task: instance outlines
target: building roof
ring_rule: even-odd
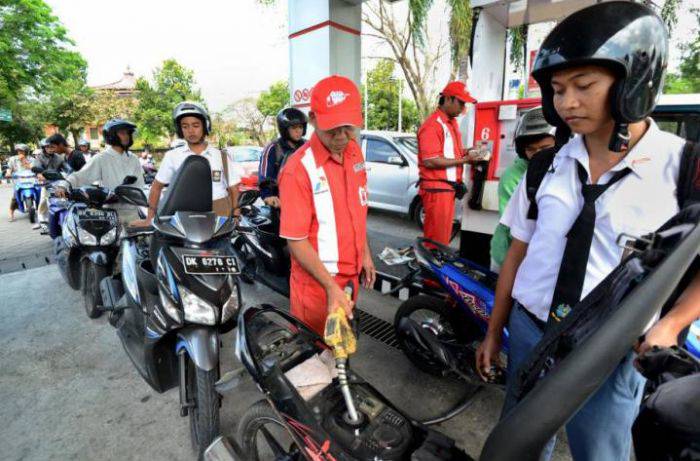
[[[94,89],[101,90],[121,90],[134,91],[136,88],[136,79],[133,73],[128,66],[121,79],[115,82],[102,85],[98,85],[93,87]]]

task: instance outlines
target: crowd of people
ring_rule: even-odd
[[[509,330],[508,381],[503,416],[509,413],[516,401],[511,391],[519,368],[551,322],[557,322],[620,263],[624,250],[616,243],[620,234],[642,235],[657,228],[687,204],[680,201],[682,185],[678,183],[685,140],[661,130],[649,116],[662,86],[668,46],[663,22],[646,7],[636,4],[603,4],[576,13],[555,27],[542,44],[531,73],[542,90],[542,106],[526,112],[520,119],[514,142],[518,158],[501,177],[499,188],[500,223],[491,242],[492,268],[499,273],[495,305],[486,336],[477,353],[478,368],[485,374],[498,359],[504,327]],[[259,170],[260,196],[269,207],[281,208],[280,235],[287,240],[291,256],[290,297],[291,313],[322,334],[327,314],[341,307],[352,318],[360,286],[373,287],[376,275],[366,228],[368,200],[367,175],[362,151],[356,140],[363,121],[359,89],[349,78],[332,75],[319,81],[313,88],[308,117],[296,108],[284,108],[277,117],[279,137],[264,148]],[[604,384],[567,424],[569,446],[575,460],[629,460],[631,445],[631,427],[639,407],[644,380],[634,367],[635,358],[654,346],[675,346],[683,329],[700,316],[700,280],[697,276],[673,308],[649,329]],[[449,82],[440,93],[436,109],[418,129],[419,191],[425,212],[424,236],[439,243],[449,244],[456,199],[465,194],[464,165],[485,159],[478,150],[464,148],[457,120],[475,101],[463,82]],[[150,160],[130,153],[135,125],[125,120],[110,120],[104,127],[105,151],[93,156],[84,142],[74,151],[59,133],[42,142],[41,150],[31,161],[27,145],[17,144],[7,174],[30,168],[41,177],[42,170],[69,167],[68,181],[73,188],[98,181],[111,189],[131,174],[143,186],[143,165]],[[207,143],[212,123],[203,106],[184,101],[174,109],[173,120],[178,137],[185,141],[165,154],[150,189],[147,218],[122,217],[133,226],[148,226],[155,215],[163,191],[187,157],[198,154],[208,160],[211,168],[213,211],[222,216],[236,216],[241,170],[230,156]],[[555,441],[551,441],[543,457],[549,458]],[[307,140],[307,123],[315,129]],[[12,220],[17,203],[11,203],[10,214]],[[45,197],[39,214],[45,216]]]

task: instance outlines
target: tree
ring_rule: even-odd
[[[93,90],[87,87],[84,80],[69,80],[54,89],[47,104],[47,121],[56,126],[62,131],[71,133],[76,146],[80,137],[80,133],[86,125],[94,119],[93,111]]]
[[[91,125],[96,126],[112,118],[123,118],[129,120],[133,120],[138,103],[137,99],[133,97],[122,97],[117,95],[114,91],[104,90],[98,90],[93,92],[90,112],[93,118],[90,122]]]
[[[682,54],[682,61],[679,67],[679,72],[667,76],[664,88],[664,93],[700,93],[700,9],[692,9],[691,11],[695,16],[698,24],[698,28],[691,36],[695,37],[691,41],[681,46]]]
[[[256,103],[257,109],[264,115],[268,117],[275,117],[279,111],[288,106],[290,102],[289,89],[288,83],[285,81],[280,81],[275,83],[274,83],[265,91],[261,93]]]
[[[12,101],[8,106],[12,113],[12,122],[0,122],[0,145],[8,146],[10,151],[15,143],[20,142],[37,142],[43,135],[45,109],[43,104],[39,101],[35,99],[21,99],[16,101]]]
[[[398,129],[398,112],[399,82],[393,76],[395,64],[391,59],[384,59],[377,62],[376,66],[367,73],[367,89],[368,101],[367,125],[369,129],[394,131]],[[402,98],[402,130],[412,131],[417,128],[419,121],[418,113],[415,103],[411,100]]]
[[[161,141],[166,137],[172,137],[175,133],[175,128],[172,119],[172,112],[176,105],[184,101],[193,101],[202,102],[202,98],[199,90],[195,88],[194,72],[186,68],[172,58],[163,62],[162,67],[156,68],[153,74],[153,84],[141,77],[137,82],[138,97],[139,101],[134,114],[135,120],[138,126],[138,135],[145,145],[152,145]]]
[[[266,133],[266,129],[268,122],[268,116],[264,115],[257,107],[257,102],[255,98],[250,97],[239,100],[227,108],[227,112],[231,113],[238,127],[242,129],[256,144],[262,146],[270,139]]]
[[[436,44],[432,44],[427,30],[421,29],[420,40],[416,37],[414,22],[421,18],[415,18],[416,12],[409,12],[408,18],[398,20],[383,0],[374,0],[363,4],[363,22],[376,32],[364,34],[375,37],[385,42],[391,50],[392,55],[391,60],[398,64],[402,71],[417,108],[420,118],[426,117],[433,108],[437,89],[433,87],[435,83],[439,61],[444,52],[444,43],[439,40]],[[417,2],[411,1],[409,5]]]
[[[68,48],[73,45],[64,28],[53,14],[51,8],[41,0],[9,0],[3,2],[0,8],[0,87],[0,106],[6,105],[27,95],[27,88],[33,89],[36,94],[43,94],[58,84],[70,80],[84,80],[86,73],[86,63],[79,53]]]

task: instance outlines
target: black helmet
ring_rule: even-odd
[[[301,110],[294,108],[284,108],[276,116],[277,127],[280,134],[283,139],[288,140],[289,138],[289,134],[288,130],[291,126],[298,125],[303,125],[303,132],[302,136],[306,136],[307,124],[307,117]]]
[[[206,135],[210,133],[211,129],[211,123],[209,115],[205,108],[200,104],[193,102],[183,102],[178,104],[173,111],[173,119],[178,137],[183,138],[183,133],[179,123],[181,119],[186,116],[193,116],[199,118],[204,125],[204,134]]]
[[[566,127],[565,123],[558,115],[553,105],[553,91],[550,83],[552,72],[569,67],[591,64],[607,67],[616,73],[617,79],[610,92],[612,116],[616,122],[617,128],[611,141],[611,150],[619,151],[624,145],[624,139],[627,135],[627,124],[642,120],[650,114],[655,105],[663,83],[663,78],[667,63],[668,39],[665,27],[661,19],[650,9],[640,4],[626,1],[613,1],[596,4],[572,14],[556,26],[545,39],[539,50],[533,68],[532,75],[538,83],[541,90],[544,116],[549,123],[557,127]]]
[[[522,158],[527,159],[525,152],[526,144],[532,142],[545,136],[555,136],[555,128],[547,123],[543,114],[542,107],[540,106],[525,111],[521,116],[516,127],[514,139],[515,149],[518,155]]]
[[[102,132],[106,144],[120,146],[126,150],[133,144],[133,134],[136,129],[136,125],[124,119],[115,118],[109,120],[104,124]],[[122,144],[120,139],[116,133],[121,129],[129,129],[130,139],[126,146]]]

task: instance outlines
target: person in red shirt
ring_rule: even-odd
[[[361,273],[367,289],[375,283],[375,270],[366,236],[367,201],[367,179],[362,152],[355,139],[357,130],[362,124],[360,94],[355,84],[345,77],[331,76],[318,82],[312,90],[309,122],[315,129],[313,135],[287,162],[280,173],[279,186],[281,206],[280,235],[288,240],[292,263],[290,281],[290,312],[322,336],[327,314],[341,306],[351,319],[354,301],[347,298],[344,289],[349,283],[356,298]]]
[[[425,213],[425,218],[423,228],[425,237],[446,245],[449,244],[454,214],[455,200],[455,187],[463,187],[463,165],[474,160],[462,147],[461,137],[456,117],[464,113],[466,103],[473,103],[477,101],[468,93],[463,82],[449,82],[441,93],[437,110],[428,117],[418,130],[419,158],[419,193]]]

